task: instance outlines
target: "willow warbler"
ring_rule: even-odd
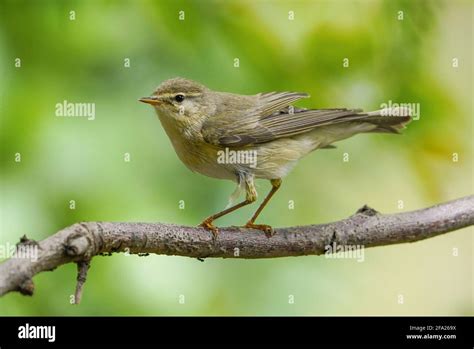
[[[308,98],[309,94],[297,92],[275,92],[244,95],[213,91],[199,83],[183,78],[175,78],[165,81],[148,97],[139,100],[152,105],[179,158],[191,170],[210,177],[235,181],[237,186],[229,201],[227,208],[205,219],[200,225],[217,235],[217,229],[213,224],[214,220],[257,200],[257,194],[254,183],[255,179],[266,179],[271,181],[272,188],[245,227],[262,230],[267,234],[272,234],[273,230],[271,226],[263,224],[255,224],[256,219],[271,198],[281,185],[283,179],[303,156],[317,149],[334,147],[331,144],[359,133],[380,132],[387,133],[397,133],[411,120],[410,110],[403,108],[384,109],[365,113],[358,109],[337,108],[333,109],[308,109],[293,107],[292,103],[302,98]],[[246,194],[245,200],[237,204],[233,204],[243,190]]]

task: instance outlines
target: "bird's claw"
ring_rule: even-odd
[[[249,222],[244,226],[247,228],[259,230],[263,231],[267,237],[270,237],[274,235],[275,233],[274,229],[269,225],[263,224],[256,224]]]
[[[215,227],[212,223],[212,221],[206,220],[205,219],[199,226],[204,228],[209,231],[213,234],[214,238],[217,238],[219,232],[217,227]]]

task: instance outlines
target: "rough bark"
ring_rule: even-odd
[[[18,291],[26,295],[32,295],[34,290],[33,276],[43,271],[54,269],[63,264],[73,262],[78,263],[78,285],[76,291],[76,302],[79,302],[90,261],[96,255],[123,252],[134,254],[147,254],[151,253],[199,258],[219,257],[226,258],[268,258],[324,254],[328,245],[360,245],[366,248],[371,247],[419,241],[462,228],[474,224],[474,195],[416,211],[383,215],[365,205],[349,218],[332,223],[275,229],[275,234],[270,238],[260,231],[236,227],[221,228],[217,238],[203,228],[160,223],[135,223],[89,222],[74,224],[39,242],[22,238],[19,246],[37,246],[37,259],[12,258],[0,264],[0,296],[12,291]]]

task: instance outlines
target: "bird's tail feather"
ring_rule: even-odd
[[[366,113],[367,117],[362,119],[363,121],[368,122],[377,126],[377,127],[372,129],[366,132],[387,133],[392,133],[399,134],[401,130],[405,128],[408,123],[412,120],[411,116],[412,112],[409,107],[397,107],[393,108],[387,108],[379,110]]]

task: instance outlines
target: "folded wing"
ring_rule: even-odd
[[[225,114],[218,114],[211,117],[203,124],[202,131],[205,140],[212,144],[229,147],[237,147],[268,142],[280,138],[293,136],[310,131],[316,127],[342,122],[366,118],[368,114],[362,114],[360,110],[338,109],[319,109],[311,110],[290,106],[291,103],[300,99],[310,97],[305,93],[289,92],[258,94],[255,100],[255,106],[242,110],[233,115]]]

